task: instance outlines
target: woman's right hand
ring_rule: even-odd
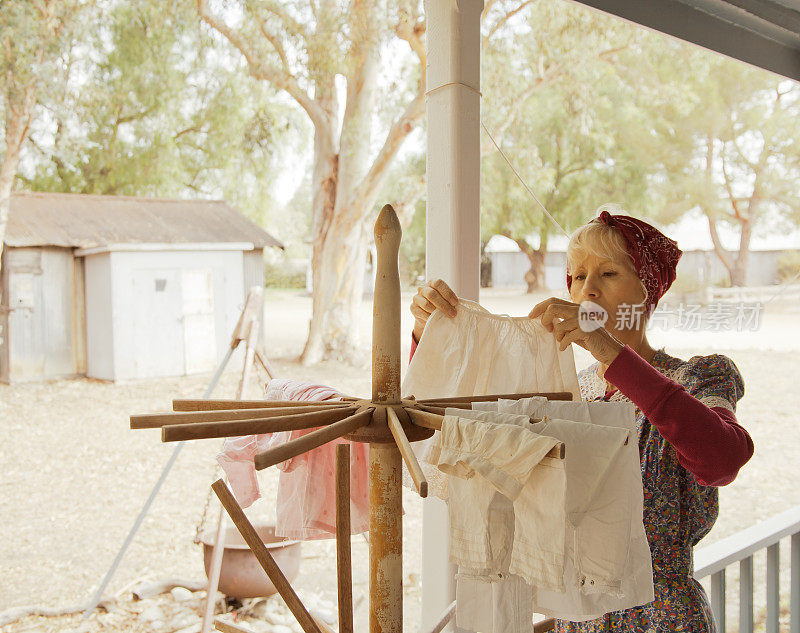
[[[415,340],[419,341],[427,321],[436,308],[449,317],[455,317],[459,299],[450,287],[441,279],[426,282],[425,285],[417,287],[417,294],[413,297],[410,309],[415,321],[413,332]]]

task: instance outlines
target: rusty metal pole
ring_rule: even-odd
[[[403,624],[401,455],[396,445],[392,443],[370,443],[369,469],[370,485],[370,633],[402,633]],[[373,317],[372,402],[376,404],[400,404],[400,322],[401,314],[398,257],[402,231],[396,214],[390,205],[385,205],[379,214],[374,230],[377,254]],[[384,415],[373,417],[373,423],[387,424],[384,410]]]

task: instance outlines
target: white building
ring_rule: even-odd
[[[49,193],[13,193],[2,261],[0,322],[3,334],[0,350],[0,381],[11,382],[77,375],[109,380],[181,375],[212,370],[226,351],[248,288],[264,284],[264,247],[284,248],[278,241],[223,201],[179,200]]]

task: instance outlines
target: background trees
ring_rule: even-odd
[[[0,236],[4,226],[12,184],[30,189],[90,193],[225,198],[281,238],[311,244],[314,310],[302,359],[308,364],[324,358],[351,358],[359,343],[357,318],[373,215],[386,200],[397,208],[406,233],[401,254],[409,281],[424,271],[425,156],[424,151],[425,26],[421,0],[352,0],[188,0],[165,4],[156,0],[0,0],[3,148],[0,164]],[[482,118],[502,149],[559,223],[569,231],[593,216],[598,205],[612,200],[644,218],[668,224],[697,209],[706,215],[711,239],[734,284],[742,284],[752,235],[796,227],[800,222],[794,181],[798,175],[800,91],[790,82],[571,4],[553,0],[486,0],[482,20]],[[528,290],[540,288],[548,240],[556,230],[522,186],[486,135],[483,139],[482,230],[484,240],[497,233],[512,238],[529,258]],[[277,201],[276,186],[289,175],[301,185],[287,204]],[[717,234],[725,223],[740,234],[738,250],[726,252]]]

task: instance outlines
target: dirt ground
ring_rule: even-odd
[[[130,431],[129,414],[168,410],[173,397],[201,397],[211,374],[121,383],[77,379],[0,387],[0,535],[0,611],[25,605],[60,607],[85,603],[95,592],[175,446],[161,443],[158,430]],[[796,427],[800,306],[776,302],[765,311],[758,331],[693,332],[654,330],[649,339],[675,357],[687,358],[695,354],[724,353],[733,359],[744,376],[746,392],[738,407],[738,418],[753,436],[757,452],[734,483],[721,489],[720,519],[702,547],[800,503],[796,461],[800,440]],[[222,440],[206,440],[186,444],[105,595],[128,600],[132,582],[172,577],[204,581],[202,548],[192,542],[215,471],[215,458]],[[310,298],[299,292],[269,291],[266,297],[266,339],[268,354],[278,375],[322,382],[353,395],[370,394],[369,343],[371,336],[371,302],[363,302],[361,368],[328,361],[307,369],[298,363],[310,314]],[[322,613],[331,610],[336,601],[334,542],[304,542],[301,570],[295,585]],[[404,490],[404,566],[406,631],[419,629],[421,501]],[[493,311],[523,316],[543,297],[490,289],[481,293],[481,303]],[[158,627],[133,626],[148,600],[93,619],[92,630],[154,630]],[[0,629],[5,631],[62,630],[78,622],[75,616],[56,618],[28,617]],[[275,472],[259,474],[264,497],[247,512],[255,520],[274,518]],[[367,545],[359,535],[352,539],[356,600],[367,593]],[[182,606],[183,620],[176,615],[159,630],[197,630],[200,597],[196,594]],[[239,375],[239,364],[227,371],[214,395],[233,398]],[[756,603],[763,604],[763,562],[756,558]],[[356,610],[357,630],[365,630],[368,602],[363,598]],[[728,578],[730,614],[737,614],[735,572]],[[412,295],[404,293],[403,329],[409,333],[413,322],[407,308]],[[583,368],[593,360],[581,349],[576,350],[576,367]],[[259,397],[261,385],[255,376],[248,387],[248,397]],[[782,576],[782,588],[788,601],[788,568]],[[208,522],[215,524],[218,506],[212,504]],[[260,605],[280,610],[273,599]],[[404,363],[408,355],[408,337],[404,338]],[[168,593],[158,604],[173,600]]]

